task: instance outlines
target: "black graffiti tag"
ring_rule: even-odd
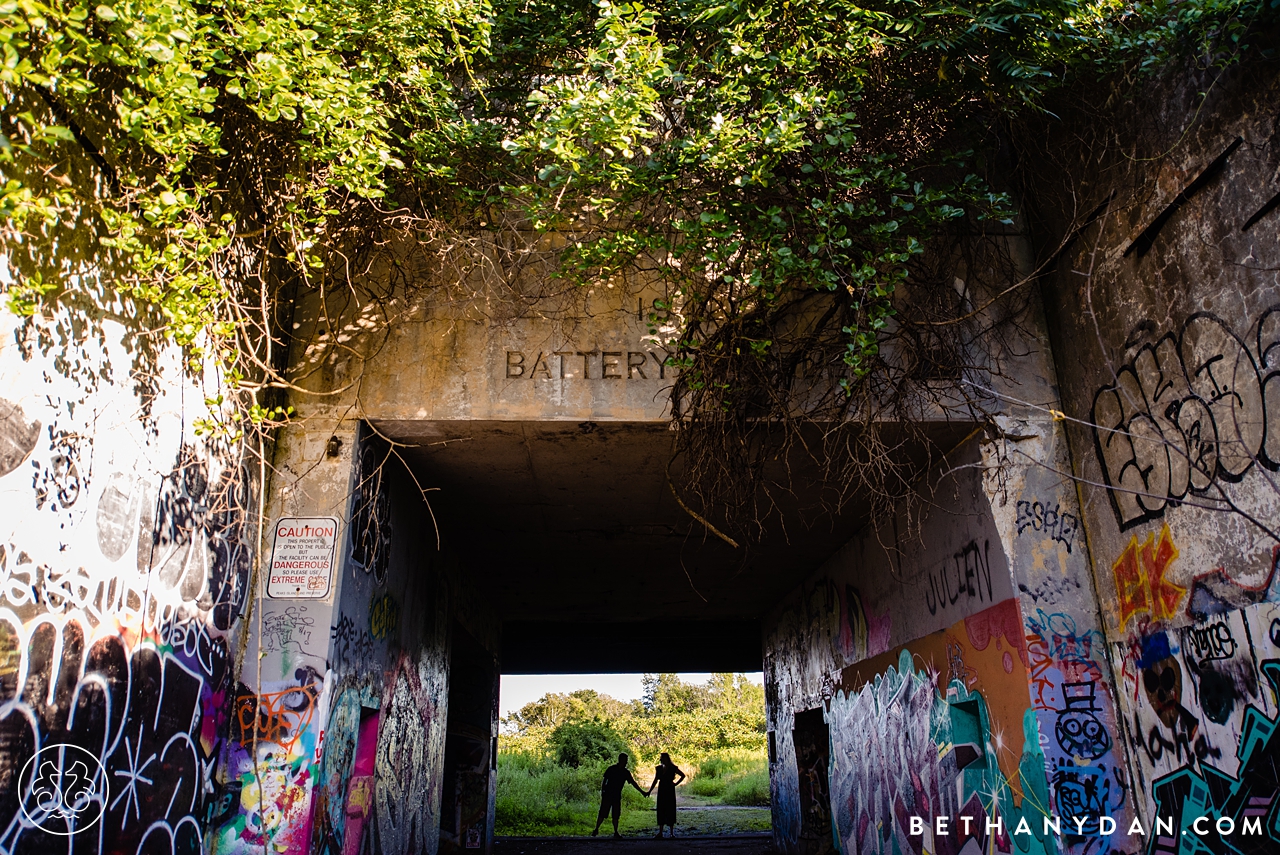
[[[1016,522],[1017,532],[1020,536],[1027,529],[1044,534],[1056,542],[1062,543],[1070,554],[1079,524],[1075,515],[1061,513],[1059,504],[1055,503],[1051,506],[1046,502],[1021,500],[1017,504],[1017,517]]]
[[[976,541],[971,541],[955,553],[950,560],[928,574],[929,589],[925,591],[926,604],[931,614],[937,614],[938,609],[955,605],[962,598],[977,598],[983,602],[993,602],[993,592],[988,541],[979,547]]]
[[[1218,480],[1239,482],[1256,463],[1272,470],[1280,469],[1280,305],[1264,311],[1255,328],[1253,350],[1219,318],[1206,312],[1190,315],[1179,334],[1168,333],[1131,351],[1131,359],[1117,370],[1115,383],[1099,389],[1092,410],[1095,447],[1112,506],[1122,530],[1162,516],[1168,504],[1207,490]]]
[[[352,565],[372,574],[378,586],[384,584],[389,564],[392,526],[388,486],[384,478],[384,468],[390,453],[384,444],[374,439],[362,440],[359,461],[359,478],[353,501],[352,521],[350,527]]]
[[[1205,625],[1189,627],[1183,630],[1184,653],[1191,658],[1195,666],[1201,666],[1210,661],[1231,659],[1239,648],[1228,625],[1221,621],[1215,621]]]

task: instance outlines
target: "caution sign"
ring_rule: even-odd
[[[328,595],[331,582],[338,526],[336,518],[282,518],[276,523],[267,588],[267,595],[272,598],[301,599],[322,599]]]

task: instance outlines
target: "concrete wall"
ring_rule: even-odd
[[[976,845],[981,851],[1018,852],[1093,851],[1099,812],[1126,820],[1124,764],[1104,646],[1090,614],[1093,603],[1080,532],[1057,518],[1073,515],[1074,503],[1061,484],[1016,484],[994,492],[981,464],[995,451],[974,438],[955,451],[948,462],[953,469],[930,484],[936,503],[907,538],[905,517],[858,537],[837,554],[774,615],[766,630],[766,693],[774,761],[771,765],[775,837],[781,850],[791,852],[889,853],[916,850],[959,852]],[[797,751],[796,714],[803,710],[820,710],[826,726],[827,752]],[[910,816],[954,816],[948,835],[911,835]],[[1065,833],[1057,837],[1043,834],[1044,817],[1061,816]],[[1000,822],[1003,833],[986,833],[986,822]],[[1083,834],[1070,832],[1075,818],[1084,818]],[[972,817],[969,834],[958,825],[961,816]],[[1030,833],[1014,834],[1024,816]],[[1045,502],[1054,513],[1046,526]]]
[[[267,508],[274,528],[294,519],[336,519],[337,558],[326,597],[262,596],[249,642],[225,763],[228,790],[239,794],[215,820],[217,851],[251,853],[268,844],[280,852],[354,855],[361,852],[428,853],[466,847],[468,829],[486,852],[492,841],[491,733],[496,733],[496,668],[491,663],[479,690],[485,702],[481,757],[462,775],[468,789],[481,788],[482,798],[467,802],[466,822],[449,839],[441,833],[442,817],[459,806],[443,802],[446,775],[458,773],[446,763],[449,716],[457,683],[476,695],[472,670],[451,675],[451,649],[459,632],[494,661],[498,643],[496,623],[462,578],[456,558],[439,553],[423,499],[393,448],[365,426],[312,420],[283,431]]]
[[[938,476],[916,537],[904,543],[902,519],[854,539],[766,621],[766,678],[776,841],[788,852],[1099,852],[1271,851],[1280,844],[1278,693],[1280,689],[1280,414],[1280,157],[1273,107],[1280,94],[1275,68],[1254,64],[1211,79],[1188,73],[1177,86],[1153,83],[1106,116],[1067,117],[1124,129],[1111,149],[1090,147],[1077,135],[1051,133],[1031,172],[1038,240],[1050,262],[1043,285],[1048,321],[1034,300],[1025,323],[1027,352],[996,397],[1003,402],[992,429],[952,455],[954,470]],[[959,833],[910,835],[910,815],[1003,817],[1003,834]],[[1044,815],[1062,818],[1063,834],[1042,834]]]
[[[227,799],[219,770],[235,683],[236,653],[258,531],[256,513],[260,466],[242,445],[202,436],[192,427],[208,417],[212,383],[182,377],[180,353],[139,346],[135,329],[107,317],[80,312],[24,322],[0,310],[0,458],[0,853],[67,848],[72,831],[77,852],[196,852],[206,842],[206,821]]]
[[[1125,831],[1132,818],[1128,766],[1074,482],[1066,436],[1054,414],[1060,407],[1054,362],[1039,301],[1032,298],[1017,319],[1018,337],[1005,343],[1011,353],[992,355],[1006,370],[990,380],[996,411],[990,428],[960,444],[895,518],[854,538],[766,621],[766,694],[772,745],[773,812],[777,845],[786,852],[890,853],[907,851],[1106,852],[1119,842],[1100,834],[1099,816],[1108,815]],[[910,834],[912,817],[952,816],[946,833]],[[798,717],[803,710],[820,710],[826,742],[817,752],[798,742],[811,740],[816,716]],[[1045,833],[1045,819],[1060,823],[1061,833]]]
[[[1066,146],[1058,153],[1069,176],[1100,174],[1107,180],[1079,185],[1086,206],[1114,194],[1096,222],[1080,232],[1047,284],[1064,399],[1070,437],[1107,641],[1118,672],[1123,738],[1133,760],[1132,798],[1143,818],[1174,817],[1176,831],[1151,851],[1191,851],[1180,830],[1199,815],[1261,821],[1262,835],[1244,839],[1259,852],[1280,846],[1275,806],[1280,796],[1273,770],[1280,757],[1276,697],[1280,650],[1280,581],[1276,575],[1280,541],[1280,282],[1280,256],[1275,105],[1280,94],[1275,67],[1254,63],[1212,81],[1188,77],[1178,86],[1153,87],[1136,98],[1147,119],[1121,133],[1120,144],[1135,156],[1084,168],[1081,153]]]
[[[412,247],[392,247],[380,264],[367,271],[349,294],[309,293],[302,298],[295,316],[296,343],[289,375],[299,386],[325,394],[297,397],[294,403],[302,415],[351,416],[378,421],[520,420],[661,421],[670,414],[669,393],[674,371],[664,365],[668,354],[661,342],[665,311],[654,307],[666,294],[642,282],[618,281],[580,289],[545,284],[526,295],[503,284],[479,282],[458,297],[457,270],[442,271],[415,259]]]

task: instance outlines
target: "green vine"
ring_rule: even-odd
[[[8,306],[21,316],[93,305],[186,349],[193,365],[212,358],[244,425],[274,424],[290,414],[262,393],[285,385],[271,352],[293,291],[347,275],[338,235],[394,212],[450,230],[475,233],[504,218],[565,237],[557,274],[579,284],[638,274],[666,285],[649,321],[681,372],[675,391],[678,415],[709,420],[723,436],[797,410],[796,376],[826,373],[843,397],[800,415],[839,422],[885,398],[885,344],[895,335],[915,348],[915,379],[932,382],[963,344],[937,331],[965,316],[967,295],[951,287],[959,240],[999,234],[1016,219],[999,174],[1002,122],[1043,107],[1047,94],[1065,87],[1100,87],[1110,75],[1154,72],[1185,55],[1220,64],[1247,54],[1253,33],[1274,22],[1280,0],[1183,0],[1179,2],[853,0],[518,0],[114,0],[6,0],[0,3],[0,232],[6,249]]]

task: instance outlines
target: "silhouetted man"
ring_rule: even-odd
[[[622,791],[625,784],[630,783],[640,794],[649,795],[635,781],[627,767],[629,755],[621,753],[616,764],[607,767],[602,782],[601,803],[596,826],[592,833],[592,837],[598,835],[599,829],[606,816],[611,813],[615,837],[621,837],[618,831]]]

